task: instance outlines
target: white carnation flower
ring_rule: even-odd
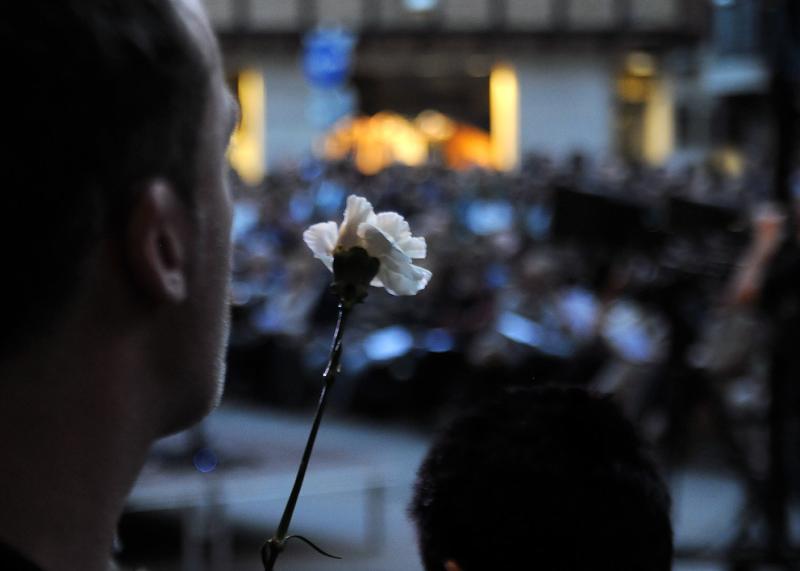
[[[413,264],[411,260],[425,258],[427,251],[425,238],[412,236],[409,225],[402,216],[394,212],[375,213],[371,204],[365,198],[353,195],[348,197],[341,228],[333,221],[313,225],[304,232],[303,239],[316,257],[321,260],[329,270],[333,271],[334,253],[361,246],[371,257],[377,258],[380,263],[377,275],[372,281],[371,285],[384,288],[392,295],[414,295],[426,287],[432,275],[431,271]]]

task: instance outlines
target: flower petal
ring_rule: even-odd
[[[426,243],[424,238],[412,236],[409,224],[402,216],[394,212],[385,212],[376,214],[376,226],[388,237],[408,256],[415,259],[421,259],[426,257],[427,251]]]
[[[408,256],[413,259],[422,259],[426,257],[427,253],[427,247],[425,238],[409,236],[408,238],[398,241],[396,245]]]
[[[368,253],[380,260],[380,266],[374,285],[379,281],[391,295],[414,295],[426,287],[432,275],[429,270],[411,264],[411,258],[402,251],[386,236],[382,230],[369,224],[362,224],[359,228],[359,232],[362,236]]]
[[[384,287],[390,294],[397,295],[414,295],[425,288],[428,284],[432,276],[431,272],[424,268],[410,264],[401,271],[393,271],[387,264],[382,263],[381,268],[378,275]]]
[[[337,246],[347,249],[360,245],[360,241],[358,233],[359,226],[364,223],[375,224],[376,220],[376,216],[371,203],[364,198],[354,195],[350,195],[347,200],[347,204],[342,225],[340,229]]]
[[[335,248],[339,234],[338,229],[338,225],[334,222],[330,221],[313,225],[303,232],[303,240],[311,250],[315,257],[322,261],[325,266],[331,271],[333,271],[333,252]]]
[[[369,255],[378,258],[389,254],[394,246],[394,243],[390,236],[385,233],[379,228],[372,224],[368,223],[363,223],[359,225],[357,232],[361,239],[362,246],[366,249]]]
[[[410,258],[419,259],[425,258],[427,253],[427,248],[425,239],[421,237],[415,237],[411,235],[407,222],[395,213],[390,212],[388,213],[380,213],[376,216],[378,224],[365,223],[359,226],[358,230],[358,234],[363,240],[364,236],[365,228],[370,227],[375,228],[381,232],[388,242],[393,244]],[[387,214],[397,216],[397,218],[381,218]]]
[[[411,231],[408,222],[402,216],[395,212],[384,212],[376,214],[376,221],[374,225],[381,230],[387,235],[391,237],[396,242],[411,237]]]

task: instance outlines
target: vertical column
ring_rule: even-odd
[[[299,10],[299,23],[302,28],[309,29],[314,27],[318,22],[318,9],[316,0],[295,0],[298,2]]]
[[[363,18],[362,25],[364,29],[373,30],[380,26],[383,5],[386,0],[362,0],[362,10]]]
[[[669,159],[674,149],[674,126],[675,120],[673,87],[671,81],[664,77],[650,79],[649,94],[645,109],[644,120],[644,130],[643,155],[649,164],[660,165]]]
[[[229,156],[231,163],[244,182],[253,185],[260,183],[265,173],[266,155],[266,131],[265,127],[266,93],[264,77],[259,70],[250,69],[240,72],[237,82],[237,92],[241,113],[240,122],[232,138]]]
[[[499,64],[492,69],[490,77],[490,110],[491,144],[493,164],[498,170],[509,171],[517,167],[519,160],[519,89],[516,71],[509,64]]]
[[[629,30],[632,26],[632,7],[631,0],[615,0],[614,13],[617,27],[622,30]]]
[[[563,30],[568,28],[570,23],[569,20],[569,16],[571,4],[571,0],[551,0],[551,9],[553,28],[556,30]]]
[[[488,3],[488,20],[492,29],[501,30],[506,28],[508,7],[506,0],[493,0]]]

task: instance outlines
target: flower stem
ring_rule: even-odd
[[[327,366],[323,374],[324,383],[315,415],[305,448],[291,492],[275,534],[262,545],[261,556],[265,571],[272,571],[279,555],[284,549],[290,524],[299,496],[320,425],[327,403],[329,392],[333,385],[339,370],[342,351],[342,340],[346,318],[349,314],[350,308],[347,304],[340,303],[337,322]]]

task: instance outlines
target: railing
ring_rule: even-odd
[[[626,32],[664,32],[699,33],[705,26],[703,11],[698,9],[699,0],[205,0],[214,24],[220,32],[236,31],[280,34],[301,32],[318,24],[341,24],[362,33],[412,33],[434,31],[441,33],[500,32],[543,33]]]

